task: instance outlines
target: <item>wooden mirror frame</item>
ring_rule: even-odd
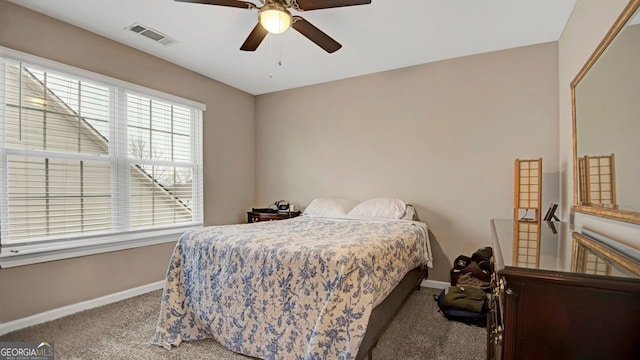
[[[640,213],[638,212],[621,210],[595,206],[581,205],[579,201],[579,174],[577,144],[576,113],[576,87],[626,24],[640,6],[640,0],[630,0],[626,7],[590,57],[571,83],[572,123],[573,157],[574,207],[574,211],[590,215],[637,224],[640,224]]]

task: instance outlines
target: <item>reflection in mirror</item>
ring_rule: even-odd
[[[573,243],[571,271],[579,273],[604,276],[625,277],[636,278],[640,276],[640,265],[627,255],[609,247],[597,240],[579,233],[572,233]]]
[[[640,163],[637,159],[640,155],[640,142],[637,138],[640,131],[640,14],[639,8],[640,0],[631,0],[621,16],[576,78],[572,84],[574,104],[574,159],[575,199],[576,211],[588,213],[636,223],[640,223]]]
[[[541,222],[524,221],[514,220],[513,243],[513,248],[512,261],[515,266],[538,269],[540,265]],[[547,222],[553,226],[554,226],[552,222]]]
[[[607,208],[618,209],[616,197],[615,164],[615,158],[613,153],[609,155],[595,156],[585,155],[578,158],[579,180],[579,193],[581,203],[587,205],[609,207]]]

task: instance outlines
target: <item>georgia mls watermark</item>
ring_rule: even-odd
[[[0,360],[54,360],[54,343],[42,342],[0,342]]]

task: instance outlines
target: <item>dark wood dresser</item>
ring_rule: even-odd
[[[487,331],[487,359],[640,359],[640,265],[637,259],[631,258],[599,241],[575,232],[568,224],[561,222],[534,224],[525,224],[524,231],[520,223],[511,220],[491,220],[495,273],[492,278],[492,291]],[[526,225],[531,226],[532,232],[526,231]]]
[[[252,223],[256,222],[267,221],[281,220],[296,217],[301,215],[301,211],[296,211],[292,212],[288,211],[270,212],[264,212],[252,211],[247,213],[247,219],[248,223]]]

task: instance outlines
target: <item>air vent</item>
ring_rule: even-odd
[[[170,45],[176,42],[176,40],[156,30],[140,24],[139,23],[135,23],[125,28],[125,30],[131,31],[147,38],[154,41],[166,46]]]

